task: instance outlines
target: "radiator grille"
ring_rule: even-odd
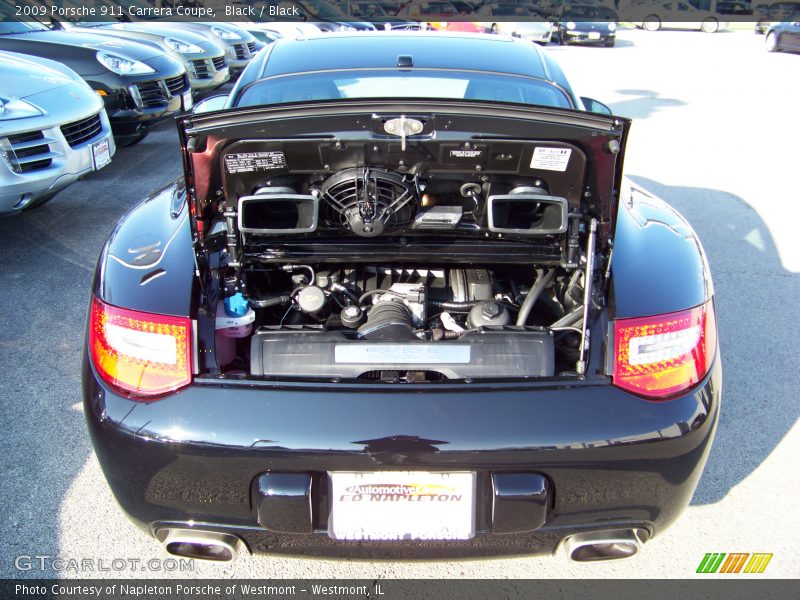
[[[63,134],[70,147],[75,147],[96,136],[102,129],[102,124],[99,112],[98,113],[90,117],[76,122],[64,125],[60,128]]]

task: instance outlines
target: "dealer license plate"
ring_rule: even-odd
[[[386,541],[391,540],[470,540],[475,534],[475,474],[471,472],[434,473],[424,472],[334,472],[330,474],[331,489],[331,511],[328,524],[329,535],[336,540]]]
[[[188,91],[183,92],[182,96],[183,110],[186,111],[190,110],[193,106],[193,101],[192,94],[191,90],[186,90]]]
[[[92,144],[92,149],[93,165],[95,170],[99,170],[106,165],[111,162],[111,158],[109,140],[108,138]]]
[[[596,40],[600,39],[600,33],[598,32],[589,32],[588,37],[588,38],[592,40]]]

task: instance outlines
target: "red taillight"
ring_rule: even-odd
[[[152,397],[174,391],[190,383],[192,374],[191,353],[191,321],[187,318],[153,314],[114,307],[94,298],[91,310],[89,330],[89,342],[91,358],[100,376],[109,384],[126,392],[131,396]]]
[[[654,399],[667,399],[695,385],[707,374],[714,356],[716,345],[716,326],[712,300],[703,305],[689,310],[648,317],[616,320],[614,325],[615,335],[615,358],[613,380],[615,385],[639,395]]]

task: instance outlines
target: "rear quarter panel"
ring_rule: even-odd
[[[107,241],[100,258],[95,276],[94,293],[103,301],[119,307],[159,314],[179,316],[190,316],[195,276],[195,261],[185,197],[185,190],[181,181],[175,181],[156,192],[135,206],[121,218]]]
[[[707,260],[699,238],[683,216],[667,203],[625,179],[622,190],[615,228],[611,263],[613,300],[617,319],[670,313],[700,305],[713,296],[713,287]]]

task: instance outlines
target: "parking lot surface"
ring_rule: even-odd
[[[798,504],[800,440],[800,362],[796,351],[800,318],[800,194],[797,183],[800,130],[798,112],[800,55],[766,53],[762,38],[749,31],[708,33],[622,30],[615,49],[549,46],[580,93],[608,103],[616,113],[635,119],[625,161],[628,176],[671,203],[690,220],[705,245],[714,278],[724,367],[723,409],[714,448],[692,503],[680,520],[630,560],[586,565],[551,557],[429,562],[324,560],[261,556],[244,558],[231,565],[196,563],[190,573],[145,570],[92,572],[43,568],[15,557],[41,555],[66,559],[165,558],[161,545],[132,526],[117,507],[95,459],[85,427],[80,402],[81,349],[92,274],[100,250],[118,218],[139,198],[182,173],[176,131],[171,123],[162,124],[138,146],[119,149],[111,165],[68,188],[43,208],[0,222],[0,351],[2,357],[0,426],[0,506],[0,577],[180,576],[286,578],[454,578],[692,577],[706,552],[767,552],[775,555],[762,577],[797,577],[800,561]]]

